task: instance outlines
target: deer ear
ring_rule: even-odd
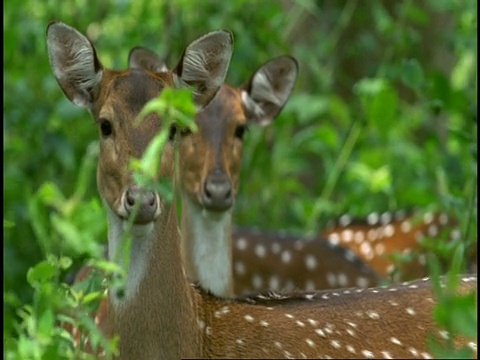
[[[164,61],[154,52],[142,47],[137,46],[132,49],[129,54],[128,61],[130,68],[142,68],[154,72],[164,72],[169,71]]]
[[[297,62],[293,57],[287,56],[282,56],[271,60],[266,63],[258,69],[242,88],[242,100],[246,110],[247,116],[249,119],[258,123],[263,126],[270,124],[277,116],[287,101],[293,89],[298,73],[298,66]]]
[[[94,89],[101,83],[103,68],[96,55],[95,49],[89,40],[77,30],[67,25],[60,22],[51,22],[47,28],[47,46],[51,68],[58,83],[65,94],[75,105],[92,109]]]
[[[190,44],[185,50],[177,66],[173,71],[174,80],[177,87],[189,87],[193,89],[194,93],[194,102],[202,108],[210,102],[222,85],[225,79],[233,49],[233,37],[232,33],[226,30],[221,30],[212,32],[198,39]]]

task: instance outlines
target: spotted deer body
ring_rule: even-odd
[[[378,285],[380,281],[404,281],[428,276],[428,267],[426,263],[426,250],[421,241],[427,237],[436,238],[446,234],[451,241],[459,240],[460,234],[457,221],[445,214],[398,211],[394,213],[372,213],[363,220],[344,215],[333,221],[316,237],[306,237],[296,236],[284,231],[268,231],[254,228],[236,227],[233,231],[233,277],[236,294],[249,294],[263,289],[291,291],[297,289],[309,291],[315,289],[329,289],[354,286],[367,287]],[[469,251],[468,263],[470,272],[476,272],[476,251]],[[401,262],[392,258],[393,254],[402,255],[411,255],[410,259]]]
[[[271,232],[256,229],[236,228],[233,233],[234,245],[233,267],[235,290],[237,294],[251,294],[262,290],[285,291],[303,290],[308,291],[352,287],[370,287],[380,284],[381,278],[370,267],[366,265],[351,251],[340,246],[331,244],[324,239],[294,236],[287,233]]]
[[[144,104],[164,88],[187,83],[198,85],[195,99],[198,106],[207,104],[223,80],[231,53],[232,37],[224,31],[208,34],[188,46],[177,68],[173,71],[156,73],[142,70],[115,72],[102,68],[93,47],[87,39],[76,30],[61,23],[53,23],[46,29],[50,60],[57,80],[69,99],[76,104],[89,108],[100,128],[100,151],[97,185],[108,212],[109,258],[126,268],[122,260],[125,251],[129,251],[130,259],[127,270],[127,278],[123,296],[109,289],[109,334],[120,334],[119,359],[166,359],[195,358],[334,357],[409,357],[428,356],[427,335],[441,336],[440,330],[430,320],[435,299],[428,280],[389,288],[348,290],[333,292],[306,293],[289,296],[271,295],[240,299],[220,299],[190,284],[183,268],[176,209],[155,192],[140,188],[132,181],[128,165],[129,155],[140,156],[161,124],[161,119],[151,117],[134,128],[140,108],[129,103]],[[159,176],[173,180],[171,155],[174,149],[168,145],[162,154]],[[125,247],[122,239],[127,219],[134,215],[130,247]],[[476,290],[476,276],[461,279],[460,292]],[[454,339],[458,345],[469,345],[466,339]],[[132,211],[134,206],[140,207],[136,215]]]
[[[426,255],[428,251],[422,243],[426,238],[439,238],[444,235],[448,241],[459,241],[461,236],[457,221],[444,213],[422,212],[418,211],[403,211],[378,213],[374,212],[368,215],[365,220],[356,220],[345,214],[321,232],[322,238],[326,238],[332,245],[339,245],[349,249],[384,278],[390,278],[399,281],[423,277],[428,275],[428,267],[426,263]],[[393,254],[411,256],[411,260],[395,263],[392,259]],[[476,254],[471,257],[470,252],[467,260],[468,266],[474,269],[476,262]]]

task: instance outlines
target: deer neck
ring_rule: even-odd
[[[202,288],[216,296],[221,297],[233,297],[232,250],[231,230],[232,218],[232,211],[230,210],[223,212],[212,212],[200,207],[194,203],[185,194],[182,198],[183,209],[182,207],[181,231],[182,233],[182,253],[188,276],[193,281],[197,281]]]
[[[110,291],[109,298],[110,331],[120,336],[119,350],[121,359],[169,359],[198,356],[201,346],[196,314],[197,304],[196,294],[188,282],[181,262],[180,241],[176,217],[172,211],[162,215],[152,224],[133,226],[130,232],[131,240],[129,263],[125,262],[125,253],[129,248],[123,244],[122,236],[125,232],[125,222],[109,210],[108,218],[109,222],[109,259],[123,267],[127,274],[123,297],[119,297],[117,291]]]

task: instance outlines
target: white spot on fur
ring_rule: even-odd
[[[434,237],[438,235],[439,231],[437,226],[434,224],[432,224],[428,227],[427,232],[430,237]]]
[[[379,216],[378,213],[374,212],[371,212],[367,217],[367,221],[369,225],[373,225],[377,224],[379,220]]]
[[[443,213],[439,215],[439,223],[442,225],[446,225],[448,222],[448,215],[444,213]]]
[[[264,258],[266,254],[266,250],[265,246],[261,244],[257,244],[255,247],[255,254],[260,258]]]
[[[248,241],[243,237],[241,237],[236,240],[236,248],[241,251],[247,250],[246,249],[248,245]]]
[[[255,274],[252,278],[252,284],[255,289],[261,289],[263,286],[263,280],[261,276],[257,274]]]
[[[342,231],[341,236],[343,242],[348,243],[352,241],[353,239],[353,231],[349,229]]]
[[[391,337],[390,340],[393,344],[399,345],[401,346],[402,344],[400,340],[399,340],[395,337]]]
[[[363,355],[367,358],[374,358],[374,356],[373,352],[367,350],[363,350],[361,351],[362,355]]]
[[[412,225],[410,221],[408,220],[406,220],[401,223],[400,228],[403,233],[407,233],[411,231],[412,227]]]
[[[326,277],[327,277],[327,281],[329,285],[329,286],[333,287],[336,286],[336,282],[337,280],[335,274],[331,273],[332,272],[327,272]]]
[[[408,350],[413,356],[418,357],[419,353],[418,352],[415,348],[411,347],[409,347]]]
[[[356,231],[354,235],[354,242],[358,244],[359,244],[365,240],[365,236],[363,232],[361,231]]]
[[[344,273],[339,273],[338,276],[338,284],[342,287],[343,287],[347,286],[348,282],[348,278],[346,274]]]
[[[274,276],[271,277],[269,281],[269,287],[271,290],[278,291],[279,289],[279,284],[280,282],[278,277],[274,275]]]
[[[247,322],[253,322],[254,320],[254,318],[250,315],[245,315],[244,318]]]
[[[338,245],[340,241],[340,238],[338,234],[336,233],[331,233],[333,234],[329,234],[328,239],[330,243],[334,245]]]
[[[316,289],[315,282],[312,280],[308,280],[306,281],[305,282],[305,288],[304,286],[305,291],[314,291]]]
[[[356,354],[356,352],[355,348],[351,345],[346,345],[347,352],[348,351],[351,353]]]
[[[310,254],[308,254],[305,258],[305,264],[308,270],[309,270],[313,271],[317,266],[317,260],[315,256]]]
[[[414,309],[410,307],[408,307],[407,309],[406,307],[406,311],[409,315],[413,316],[417,314],[416,313]]]
[[[429,212],[428,212],[423,215],[423,220],[425,224],[429,224],[433,221],[434,217],[433,213]]]
[[[346,249],[344,254],[346,259],[350,262],[353,262],[358,259],[357,255],[352,251],[350,249]]]
[[[363,288],[367,287],[369,282],[367,278],[360,276],[356,279],[356,285],[359,287]]]
[[[375,249],[375,253],[378,255],[383,255],[385,251],[385,245],[382,243],[378,243],[377,245],[376,243]]]
[[[345,227],[351,223],[351,217],[347,214],[343,214],[339,219],[339,223],[341,227]]]
[[[440,336],[445,339],[449,339],[449,332],[444,330],[440,330],[439,333]]]
[[[380,218],[382,225],[384,225],[389,224],[392,220],[392,214],[389,212],[383,212]]]
[[[241,275],[245,275],[246,271],[246,268],[244,263],[239,261],[237,261],[234,266],[235,272],[236,274]]]
[[[330,343],[334,348],[339,349],[341,346],[339,341],[335,340],[331,340]]]
[[[369,229],[367,233],[367,239],[371,242],[377,240],[378,236],[377,230],[375,229]]]
[[[384,236],[388,237],[392,237],[395,233],[395,229],[393,225],[389,224],[390,225],[385,226],[384,231]]]
[[[365,313],[367,313],[367,317],[368,316],[372,319],[376,320],[380,319],[380,315],[375,311],[371,310],[369,310]]]
[[[384,359],[392,359],[392,358],[391,354],[387,351],[382,351],[381,354],[383,355]]]
[[[286,250],[282,252],[281,258],[283,263],[285,263],[285,264],[290,262],[291,258],[291,252],[288,250]]]

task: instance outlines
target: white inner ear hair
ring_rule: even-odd
[[[203,82],[207,90],[218,88],[222,85],[225,79],[231,55],[231,50],[229,45],[226,41],[222,41],[224,36],[218,34],[204,36],[191,44],[186,49],[183,61],[183,69],[181,77],[181,85],[185,86],[189,82]]]
[[[73,99],[76,105],[81,106],[87,106],[87,101],[84,93],[94,87],[101,81],[102,75],[102,71],[95,72],[94,63],[94,52],[88,41],[82,35],[78,33],[76,38],[71,38],[63,44],[57,37],[48,38],[48,46],[50,58],[55,75],[60,83],[70,83],[74,84],[75,89],[78,94]]]
[[[267,71],[262,69],[254,75],[252,82],[251,91],[250,97],[256,101],[262,101],[271,103],[279,107],[283,106],[282,105],[282,100],[278,97],[274,88],[273,87],[268,75],[269,75]]]

